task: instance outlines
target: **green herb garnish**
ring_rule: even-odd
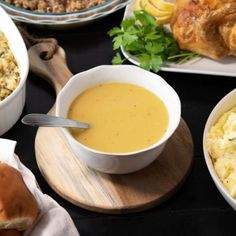
[[[180,49],[171,32],[164,28],[163,25],[158,25],[153,17],[144,11],[140,10],[138,11],[134,11],[134,16],[126,19],[122,21],[120,27],[115,27],[107,33],[113,38],[113,48],[116,52],[122,45],[126,52],[135,57],[140,61],[140,67],[147,70],[152,70],[157,73],[164,62],[173,61],[171,62],[183,63],[191,59],[195,58],[200,55],[195,53]],[[119,52],[117,52],[112,61],[113,64],[121,64],[127,59],[122,59],[122,58]]]
[[[236,141],[236,137],[232,137],[234,138],[230,138],[229,141]]]

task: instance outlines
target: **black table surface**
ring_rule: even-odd
[[[182,103],[182,116],[188,125],[194,141],[194,149],[193,166],[191,172],[183,186],[168,200],[160,205],[148,210],[137,213],[118,215],[103,214],[89,211],[69,203],[52,190],[42,176],[36,163],[34,147],[34,142],[37,128],[25,126],[19,120],[10,131],[1,137],[17,140],[16,153],[22,161],[35,175],[43,192],[49,195],[68,211],[74,222],[81,236],[94,235],[235,235],[235,224],[236,216],[235,212],[227,203],[216,188],[207,169],[204,159],[202,145],[203,130],[207,119],[212,109],[221,98],[236,87],[236,78],[220,76],[166,72],[158,72],[178,93]],[[99,65],[110,64],[113,56],[112,42],[107,33],[112,27],[119,25],[123,18],[124,8],[92,24],[67,30],[50,30],[34,28],[29,28],[30,32],[41,37],[55,37],[66,52],[68,65],[73,74],[81,72]],[[55,101],[55,94],[53,89],[43,80],[30,72],[27,80],[26,101],[22,116],[29,113],[47,113]]]

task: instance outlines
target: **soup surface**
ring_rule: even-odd
[[[72,135],[81,143],[89,147],[100,151],[116,153],[122,153],[140,150],[152,145],[162,138],[167,128],[169,121],[168,111],[161,99],[151,92],[138,86],[126,83],[107,83],[89,89],[79,95],[72,103],[68,113],[68,118],[89,123],[91,127],[85,130],[71,129]]]

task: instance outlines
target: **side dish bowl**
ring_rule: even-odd
[[[73,12],[57,13],[42,13],[36,12],[12,5],[2,0],[0,0],[0,4],[9,15],[16,21],[23,22],[35,26],[46,27],[52,29],[62,29],[69,28],[86,25],[86,24],[91,23],[108,15],[113,13],[126,6],[131,0],[108,0],[104,3],[97,6],[92,7],[85,9]]]
[[[111,153],[98,151],[83,145],[76,140],[66,128],[62,128],[63,132],[76,156],[90,167],[99,171],[109,173],[120,174],[133,172],[141,169],[145,167],[155,160],[161,153],[167,141],[175,131],[179,124],[181,115],[181,104],[178,95],[168,83],[158,75],[144,70],[138,67],[130,65],[105,65],[103,66],[99,66],[84,72],[74,75],[68,82],[58,95],[56,103],[56,115],[62,117],[67,117],[69,108],[74,99],[81,93],[86,90],[97,85],[112,82],[128,83],[140,86],[150,91],[158,96],[164,103],[167,109],[169,116],[169,124],[167,130],[162,138],[152,146],[141,150],[127,153]]]
[[[210,114],[208,118],[204,129],[203,140],[203,148],[205,160],[207,167],[214,182],[216,186],[222,195],[225,199],[231,206],[235,211],[236,209],[236,199],[232,198],[231,196],[226,188],[218,176],[214,168],[211,157],[209,154],[207,147],[207,134],[209,133],[210,129],[225,112],[236,106],[236,89],[235,89],[229,93],[220,100],[214,108]]]
[[[3,32],[7,39],[11,50],[15,58],[20,71],[20,81],[18,85],[14,91],[10,95],[0,102],[0,135],[4,134],[7,131],[14,125],[19,118],[22,112],[25,102],[25,91],[26,79],[28,74],[29,68],[29,63],[27,51],[23,40],[17,28],[13,22],[4,10],[0,6],[0,19],[1,17],[0,26],[0,31]]]

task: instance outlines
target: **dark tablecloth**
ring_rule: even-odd
[[[68,211],[82,236],[97,235],[235,235],[236,213],[226,202],[216,188],[207,169],[204,159],[202,145],[203,130],[208,116],[215,105],[226,94],[236,87],[236,78],[194,74],[159,72],[162,77],[176,90],[180,97],[182,105],[182,116],[190,128],[194,143],[194,160],[191,172],[186,181],[179,191],[167,201],[156,207],[142,212],[122,215],[113,215],[97,213],[85,210],[69,203],[53,191],[41,175],[35,160],[34,140],[37,128],[24,126],[19,120],[13,128],[1,137],[12,139],[17,141],[16,153],[27,167],[33,171],[43,192],[51,196]],[[68,30],[45,30],[34,28],[29,28],[30,32],[40,36],[55,37],[66,52],[68,65],[72,73],[77,73],[99,65],[111,64],[113,54],[111,38],[107,35],[107,31],[121,22],[124,10],[119,11],[90,25]],[[26,104],[22,116],[29,113],[47,113],[55,101],[55,94],[53,89],[43,80],[30,72],[28,78]]]

